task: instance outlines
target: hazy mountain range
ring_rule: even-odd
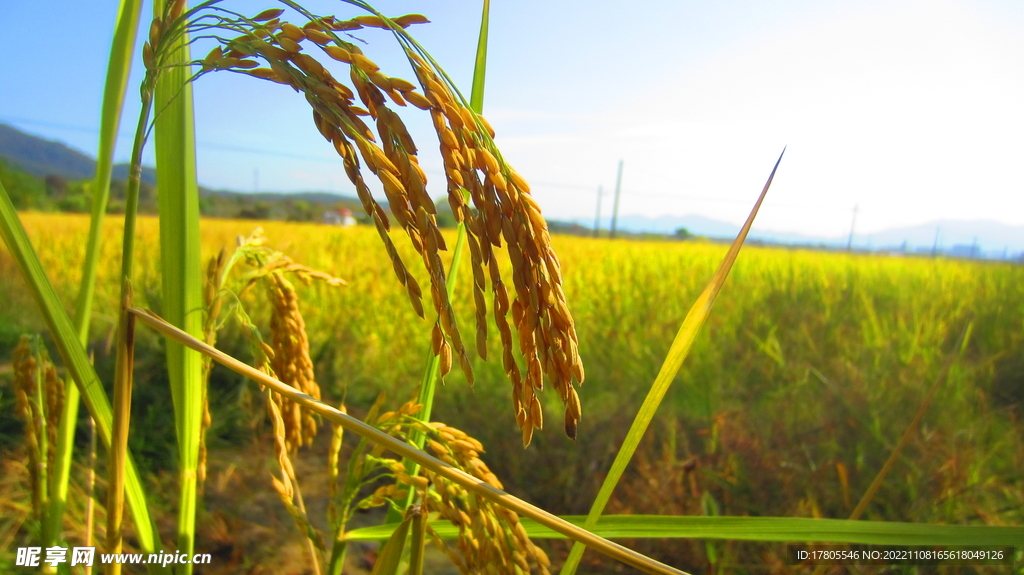
[[[948,252],[959,246],[958,253],[976,244],[977,249],[990,256],[1002,256],[1004,249],[1010,255],[1024,251],[1024,226],[1014,226],[986,220],[967,221],[939,220],[915,226],[890,229],[870,234],[854,234],[853,245],[857,248],[902,250],[905,241],[907,251],[929,251],[936,245],[936,232],[938,231],[938,250]],[[618,227],[623,230],[638,232],[644,231],[658,233],[673,234],[678,228],[686,228],[690,234],[718,238],[735,237],[740,230],[740,226],[696,215],[649,217],[631,215],[618,217]],[[749,239],[775,243],[839,247],[846,247],[849,236],[816,236],[759,229],[755,225],[749,235]],[[579,219],[580,225],[593,226],[593,220]]]
[[[991,221],[962,221],[942,220],[914,226],[886,230],[870,234],[854,234],[853,245],[859,248],[900,250],[912,252],[930,252],[935,244],[938,230],[937,248],[943,252],[966,256],[1012,257],[1024,251],[1024,226],[1013,226]],[[95,168],[95,159],[58,141],[48,140],[21,131],[0,122],[0,157],[28,172],[38,176],[57,175],[70,180],[92,178]],[[735,238],[740,226],[696,215],[650,217],[626,215],[618,218],[618,228],[625,231],[673,234],[678,228],[686,228],[691,234],[716,238]],[[845,247],[849,237],[810,236],[797,233],[762,230],[754,227],[749,239],[784,244]],[[341,203],[354,203],[356,198],[320,192],[300,193],[261,193],[259,198],[268,200],[295,199],[324,203],[335,200]],[[117,164],[114,169],[114,179],[126,179],[128,170],[127,164]],[[155,183],[155,171],[150,167],[143,167],[143,182]],[[216,191],[200,188],[204,194],[234,194],[239,192]],[[592,220],[580,219],[572,222],[587,227],[593,226]]]
[[[56,175],[69,180],[79,180],[94,177],[96,159],[59,141],[44,139],[21,131],[11,126],[0,123],[0,157],[17,166],[24,171],[37,176],[44,177],[50,175]],[[113,179],[127,179],[128,163],[114,165]],[[155,170],[151,167],[143,166],[142,182],[155,184]]]

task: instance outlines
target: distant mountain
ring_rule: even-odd
[[[26,172],[42,177],[50,175],[57,175],[70,180],[80,180],[92,177],[95,170],[95,160],[86,154],[57,141],[47,140],[28,134],[8,125],[0,123],[0,155]]]
[[[361,210],[361,203],[357,198],[333,193],[312,191],[304,192],[290,192],[286,193],[276,192],[240,192],[228,190],[205,190],[205,195],[216,197],[232,198],[240,196],[256,201],[274,202],[287,201],[303,201],[315,204],[333,204],[337,203],[344,204],[354,204]]]
[[[21,131],[11,126],[0,123],[0,156],[27,173],[42,177],[56,175],[69,180],[82,180],[92,178],[95,173],[95,161],[92,157],[61,142],[42,138]],[[129,168],[128,163],[114,164],[112,175],[114,180],[127,180]],[[155,185],[155,169],[148,166],[143,166],[142,182]]]
[[[915,226],[895,228],[869,234],[854,234],[853,247],[862,248],[902,250],[905,244],[907,251],[930,251],[935,243],[937,230],[939,251],[961,255],[970,254],[973,247],[977,256],[1001,257],[1004,251],[1009,255],[1024,252],[1024,226],[1014,226],[986,220],[966,221],[941,220]],[[618,228],[625,231],[658,233],[672,235],[678,228],[686,228],[691,234],[716,238],[735,238],[741,227],[728,223],[693,214],[682,216],[662,216],[655,218],[634,215],[619,217]],[[845,236],[816,236],[759,229],[753,228],[748,239],[782,244],[845,247],[849,238]],[[592,228],[593,220],[576,219],[575,223]]]
[[[95,159],[58,141],[47,140],[21,131],[8,125],[0,124],[0,160],[27,179],[19,185],[17,205],[26,208],[83,211],[88,202],[80,182],[91,179],[95,172]],[[214,217],[238,217],[260,219],[285,219],[303,221],[319,221],[323,211],[344,208],[362,213],[361,202],[353,197],[321,192],[277,193],[259,193],[253,194],[223,190],[213,190],[200,186],[202,215]],[[111,209],[115,211],[123,207],[124,183],[128,179],[129,164],[116,164],[112,172]],[[142,166],[142,211],[156,211],[155,199],[151,192],[156,182],[154,167]],[[48,176],[58,176],[69,182],[77,182],[70,193],[63,189],[51,189],[51,184],[42,182]]]
[[[899,246],[906,240],[908,247],[925,248],[930,249],[937,242],[939,248],[948,251],[957,246],[970,246],[976,243],[979,249],[991,252],[1001,252],[1004,248],[1010,252],[1018,252],[1024,250],[1024,226],[1014,226],[986,220],[968,221],[942,220],[905,228],[892,229],[862,236],[855,236],[855,243],[860,244],[867,242],[876,247]]]
[[[634,215],[630,216],[620,216],[616,224],[619,229],[636,232],[645,232],[669,234],[674,234],[678,228],[686,228],[691,234],[712,237],[735,237],[740,228],[734,225],[698,215],[691,214],[683,216],[662,216],[655,218]]]

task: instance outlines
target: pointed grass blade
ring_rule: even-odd
[[[170,324],[149,311],[133,308],[131,312],[142,322],[160,333],[208,356],[213,360],[271,390],[357,435],[401,457],[406,458],[477,495],[535,521],[569,538],[583,543],[608,556],[648,573],[657,574],[678,574],[682,572],[634,551],[577,527],[548,512],[492,486],[442,461],[409,444],[383,432],[268,375],[210,346]]]
[[[589,530],[596,526],[598,520],[655,414],[660,404],[711,311],[712,306],[726,279],[736,259],[769,188],[784,153],[785,148],[776,163],[762,191],[742,228],[710,282],[687,313],[658,374],[648,394],[638,412],[626,436],[590,510],[584,528]],[[583,545],[574,544],[561,571],[562,575],[573,575],[584,553]]]
[[[961,525],[940,525],[897,522],[856,521],[835,519],[771,517],[623,515],[601,516],[593,532],[605,538],[709,539],[754,541],[840,543],[880,545],[1020,545],[1024,538],[1024,527]],[[352,541],[369,541],[387,538],[398,524],[386,524],[353,530],[346,533],[346,539]],[[527,517],[520,521],[530,537],[540,539],[565,539],[563,535]],[[443,519],[430,523],[430,527],[444,540],[458,537],[458,528]],[[562,516],[564,520],[574,525],[583,526],[586,516]]]
[[[947,377],[954,362],[963,351],[973,326],[973,322],[968,322],[962,331],[953,349],[949,354],[934,382],[919,406],[917,411],[898,442],[851,514],[849,519],[856,520],[866,511],[868,506],[914,433],[918,430],[922,419],[930,406],[937,392]]]
[[[484,0],[482,9],[481,24],[476,54],[474,64],[474,72],[471,91],[470,104],[474,112],[481,115],[483,108],[486,71],[486,63],[488,42],[489,24],[489,0]]]
[[[48,278],[32,246],[4,187],[0,183],[0,233],[12,254],[42,313],[65,366],[78,386],[86,405],[94,419],[102,441],[109,448],[111,443],[112,417],[111,405],[100,381],[72,324]],[[126,462],[125,497],[132,511],[140,547],[146,554],[159,552],[159,539],[146,505],[146,497],[134,462],[130,456]],[[168,573],[158,564],[148,565],[150,573]]]
[[[92,303],[95,289],[95,280],[100,252],[100,239],[103,220],[108,203],[114,152],[135,44],[142,5],[141,0],[122,0],[118,12],[108,63],[101,113],[100,134],[95,176],[92,182],[92,198],[90,228],[86,247],[82,279],[76,303],[75,324],[81,341],[85,343],[88,333]]]
[[[372,571],[372,575],[397,575],[401,563],[403,552],[412,520],[411,516],[403,520],[392,533],[378,555]]]

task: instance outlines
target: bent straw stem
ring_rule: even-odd
[[[426,453],[300,391],[212,347],[180,330],[147,310],[132,308],[127,310],[144,323],[167,337],[208,356],[224,366],[261,384],[354,433],[422,466],[480,496],[535,521],[606,555],[650,574],[688,575],[683,572],[578,527],[552,514],[515,497],[431,456]]]

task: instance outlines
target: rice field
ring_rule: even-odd
[[[619,514],[733,515],[846,518],[882,466],[951,354],[957,357],[922,422],[865,513],[863,519],[958,524],[1020,525],[1024,490],[1024,435],[1020,420],[1024,382],[1024,267],[943,259],[903,258],[746,247],[607,511]],[[483,458],[509,491],[558,515],[585,514],[683,318],[725,254],[726,246],[708,243],[616,241],[554,236],[551,242],[561,261],[565,294],[575,322],[588,377],[580,390],[583,412],[575,444],[560,429],[562,406],[555,393],[539,393],[549,424],[523,449],[501,361],[501,346],[491,319],[486,362],[471,353],[476,382],[471,388],[458,368],[452,370],[438,390],[433,418],[464,430],[487,447]],[[345,402],[350,412],[364,413],[383,390],[395,405],[413,398],[430,351],[432,316],[422,321],[412,309],[373,228],[263,222],[267,242],[300,263],[344,279],[347,286],[296,283],[319,386],[327,403]],[[58,293],[71,311],[79,278],[89,218],[72,215],[22,214],[21,218]],[[781,545],[689,540],[681,543],[635,542],[638,550],[673,564],[719,568],[782,557]],[[6,363],[20,333],[46,330],[8,252],[0,252],[0,363]],[[238,445],[250,395],[240,377],[215,367],[210,390],[214,423],[209,434],[212,448]],[[139,216],[136,248],[136,304],[161,312],[157,219]],[[107,220],[94,310],[117,310],[119,249],[123,220]],[[201,227],[204,262],[254,230],[252,221],[203,220]],[[174,430],[158,395],[139,373],[133,419]],[[109,346],[116,317],[94,316],[90,340],[100,366],[113,362]],[[151,369],[152,382],[162,382],[159,337],[142,330],[136,369]],[[470,281],[461,280],[453,301],[463,333],[472,333],[474,314]],[[265,295],[253,290],[243,302],[268,342],[269,309]],[[161,446],[147,445],[133,427],[132,447],[151,470],[159,471]],[[219,338],[218,347],[249,361],[245,342],[230,327]],[[403,244],[396,246],[421,285],[430,285],[414,250]],[[961,350],[954,345],[969,324],[969,336]],[[549,554],[556,558],[568,548],[557,541]],[[460,278],[472,278],[467,258]]]

